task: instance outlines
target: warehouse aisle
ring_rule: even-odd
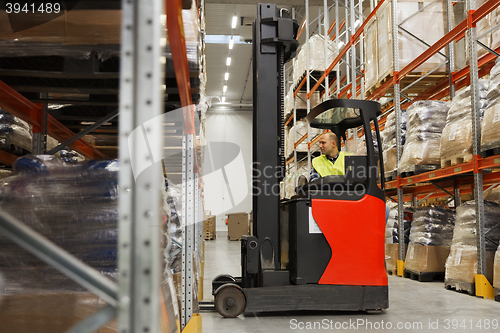
[[[389,276],[390,308],[379,314],[348,312],[292,312],[270,313],[247,313],[234,319],[224,319],[216,312],[202,311],[203,333],[230,333],[239,332],[266,333],[270,332],[275,333],[301,331],[314,332],[331,331],[384,332],[389,331],[420,332],[491,332],[498,331],[500,327],[500,303],[492,300],[484,300],[444,289],[443,282],[425,283]],[[211,279],[222,272],[240,277],[240,242],[228,241],[225,233],[218,233],[217,240],[205,242],[205,267],[204,294],[205,300],[211,299]]]

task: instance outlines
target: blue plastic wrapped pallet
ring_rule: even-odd
[[[116,266],[117,262],[118,184],[118,162],[113,160],[87,162],[82,164],[69,164],[54,156],[46,155],[20,157],[13,165],[14,172],[12,176],[0,180],[0,208],[67,251],[113,280],[117,278]],[[7,294],[39,289],[48,290],[82,290],[79,286],[6,238],[0,236],[0,271],[5,275],[5,286],[4,290]]]

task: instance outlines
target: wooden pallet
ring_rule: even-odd
[[[204,240],[206,241],[215,240],[215,238],[216,238],[214,234],[210,232],[205,232],[204,235]]]
[[[417,95],[426,91],[435,86],[442,81],[448,77],[448,73],[444,72],[438,73],[433,73],[429,75],[403,92],[407,95]],[[403,89],[413,83],[418,79],[422,77],[429,72],[410,72],[400,83],[400,88]],[[372,94],[381,86],[388,81],[393,79],[394,73],[391,71],[366,91],[366,97],[368,97]],[[392,89],[389,89],[391,93],[392,93]]]
[[[443,281],[445,272],[417,272],[405,269],[403,277],[407,278],[421,282]]]
[[[458,292],[466,293],[472,296],[475,296],[475,283],[473,283],[452,279],[445,279],[444,285],[447,290],[454,290]]]
[[[312,88],[323,74],[325,72],[321,70],[314,70],[309,72],[311,77],[310,82],[310,87]],[[306,75],[306,71],[304,71],[304,73],[300,76],[299,81],[295,83],[294,88],[293,90],[296,91],[298,87]],[[336,78],[336,71],[332,71],[328,74],[329,82],[331,82]],[[325,82],[323,80],[323,83],[318,87],[317,91],[322,92],[324,89]],[[305,84],[301,87],[300,91],[307,91],[307,84]]]
[[[441,168],[448,167],[455,165],[472,161],[473,157],[473,155],[469,153],[464,155],[448,157],[444,159],[441,160]]]
[[[500,155],[500,147],[495,147],[497,148],[492,148],[484,150],[481,151],[481,157],[484,158],[497,155]]]
[[[441,166],[439,165],[430,164],[428,165],[413,165],[412,168],[413,170],[406,172],[402,172],[401,175],[403,177],[409,177],[423,173],[441,168]]]
[[[387,172],[384,173],[384,175],[385,181],[388,182],[396,179],[397,177],[397,171],[395,170]]]
[[[397,271],[395,271],[387,270],[388,275],[397,276]]]
[[[494,288],[495,301],[500,302],[500,288]]]
[[[228,240],[231,241],[241,241],[241,237],[239,238],[230,238],[228,235]]]

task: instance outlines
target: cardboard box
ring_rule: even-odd
[[[419,244],[411,243],[408,247],[406,255],[405,265],[405,269],[415,272],[429,272],[436,273],[445,272],[445,264],[450,252],[450,246],[424,246]]]
[[[0,332],[17,332],[21,333],[28,332],[44,333],[65,332],[80,321],[85,318],[94,313],[107,303],[91,293],[83,292],[76,292],[63,291],[59,292],[47,292],[17,295],[5,295],[0,303]],[[97,331],[99,333],[113,333],[117,332],[117,324],[115,319]]]
[[[395,273],[397,272],[397,264],[399,249],[399,244],[385,244],[385,251],[386,257],[390,257],[386,259],[386,269],[388,272]],[[405,244],[405,252],[406,252],[408,244]]]
[[[451,249],[450,254],[446,263],[446,270],[445,279],[449,279],[462,281],[470,283],[475,283],[475,275],[477,272],[477,251],[476,247],[457,247],[453,246]],[[486,254],[486,277],[490,283],[493,283],[493,271],[495,252],[487,251]]]
[[[242,235],[249,235],[249,218],[248,213],[232,213],[228,215],[228,239],[233,240],[240,240]]]

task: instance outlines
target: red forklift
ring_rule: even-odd
[[[380,177],[380,188],[377,183],[380,175],[384,175],[382,155],[376,152],[375,144],[381,148],[377,117],[381,112],[381,104],[371,101],[334,99],[325,101],[310,111],[306,118],[311,127],[330,130],[346,142],[346,133],[348,129],[361,127],[365,136],[366,156],[345,156],[345,176],[325,176],[310,182],[304,181],[296,189],[296,193],[290,200],[281,200],[278,193],[266,193],[265,189],[278,187],[285,174],[283,107],[284,88],[284,64],[294,56],[298,45],[297,39],[298,23],[289,17],[287,10],[281,10],[273,4],[258,4],[258,14],[253,26],[253,156],[255,168],[253,176],[253,236],[241,236],[241,278],[223,274],[213,279],[212,288],[215,308],[224,317],[235,317],[244,312],[259,312],[309,310],[328,310],[357,311],[388,309],[388,280],[385,268],[385,212],[384,177]]]

